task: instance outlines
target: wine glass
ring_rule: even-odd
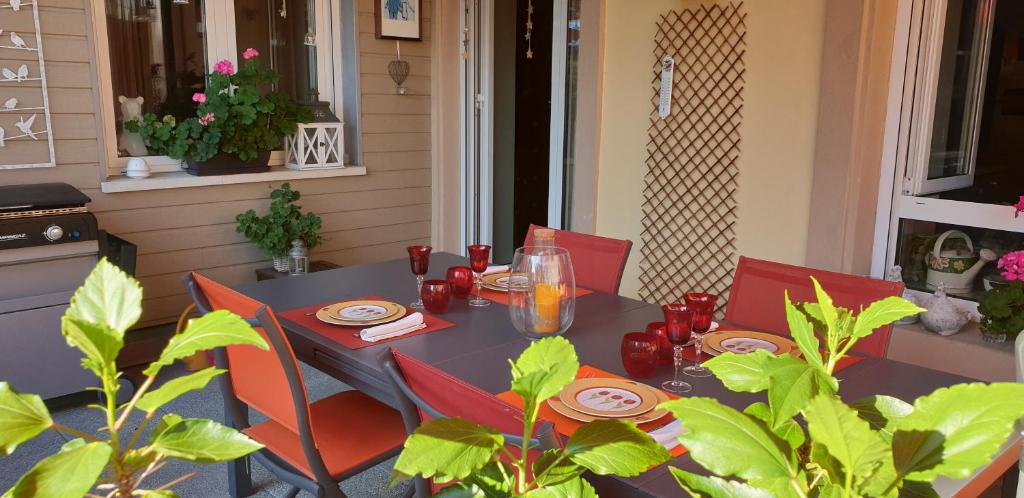
[[[682,361],[683,348],[690,338],[693,315],[683,303],[670,303],[662,306],[665,318],[667,339],[673,344],[673,361],[674,371],[673,380],[664,382],[661,387],[667,391],[677,393],[684,393],[692,390],[692,385],[681,380],[680,373]]]
[[[429,261],[429,257],[432,250],[431,246],[421,245],[415,245],[407,247],[410,260],[411,269],[416,278],[416,292],[417,300],[409,305],[412,308],[421,310],[424,308],[422,299],[420,296],[425,276],[428,271]]]
[[[714,309],[718,296],[713,294],[693,292],[684,294],[684,300],[688,309],[692,312],[692,333],[696,356],[695,364],[683,368],[684,374],[694,377],[707,377],[711,375],[711,371],[702,365],[701,359],[702,355],[702,339],[704,334],[710,330]]]
[[[491,304],[489,300],[482,298],[482,275],[487,269],[489,262],[491,245],[475,244],[467,247],[470,259],[470,267],[474,273],[476,288],[476,296],[467,303],[471,306],[478,307],[485,307]]]

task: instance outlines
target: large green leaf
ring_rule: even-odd
[[[988,463],[1011,433],[1017,420],[1024,415],[1024,383],[998,383],[992,384],[972,383],[943,388],[914,401],[914,411],[897,422],[893,438],[893,452],[895,466],[899,474],[909,480],[930,482],[940,475],[955,478],[966,478],[977,468]]]
[[[558,394],[563,388],[574,380],[579,368],[577,356],[570,342],[561,337],[552,337],[533,342],[512,365],[512,390],[523,398],[531,400],[543,400]]]
[[[0,382],[0,456],[6,456],[13,452],[18,445],[33,438],[51,426],[53,422],[45,405],[39,395],[23,394],[16,393],[7,382]]]
[[[95,373],[99,377],[112,375],[116,370],[116,359],[124,343],[123,334],[116,331],[104,324],[89,322],[73,317],[69,313],[62,316],[62,333],[69,345],[82,351],[84,355],[82,362],[83,366]]]
[[[755,419],[711,398],[689,397],[662,403],[661,407],[669,409],[687,430],[678,439],[687,447],[692,458],[713,473],[720,476],[736,476],[746,480],[758,480],[793,479],[797,474],[797,466],[795,458],[786,442],[774,435]]]
[[[168,427],[153,438],[152,445],[153,450],[165,456],[201,463],[223,462],[239,458],[264,447],[235,429],[220,424],[211,420],[199,419],[183,419]]]
[[[533,461],[532,467],[533,475],[536,483],[543,486],[557,484],[580,476],[584,470],[581,466],[571,461],[565,453],[560,449],[548,449]]]
[[[511,477],[514,473],[507,464],[499,461],[493,461],[488,464],[463,480],[462,482],[472,485],[480,497],[487,498],[505,498],[511,496],[512,488],[512,483],[505,480],[506,476]]]
[[[830,334],[834,332],[837,328],[838,323],[838,312],[831,298],[821,286],[815,277],[811,277],[815,292],[818,306],[817,310],[821,313],[821,318]]]
[[[230,345],[252,345],[267,351],[268,347],[265,341],[244,319],[226,310],[218,310],[207,314],[199,318],[191,320],[185,331],[172,337],[157,361],[153,362],[145,371],[145,375],[153,375],[163,366],[169,365],[176,360],[189,356],[199,351],[207,350]]]
[[[785,421],[776,428],[772,428],[768,425],[772,423],[772,414],[768,405],[762,402],[755,402],[744,409],[744,413],[751,416],[764,423],[766,428],[788,443],[790,448],[800,448],[806,441],[806,436],[803,429],[795,420],[791,419]]]
[[[549,486],[533,490],[526,494],[524,498],[597,498],[598,496],[595,489],[586,481],[580,477]]]
[[[504,439],[501,434],[490,428],[459,418],[443,418],[429,421],[423,424],[406,440],[404,448],[395,464],[391,479],[393,483],[419,475],[428,478],[438,475],[452,479],[463,479],[487,464],[504,443]]]
[[[939,494],[934,490],[931,484],[926,482],[905,481],[899,491],[898,498],[938,498]]]
[[[680,486],[694,498],[773,498],[773,494],[766,490],[757,488],[740,482],[726,480],[713,476],[702,476],[687,472],[671,466],[670,471]]]
[[[897,398],[883,395],[876,395],[856,400],[848,405],[858,412],[858,416],[868,422],[872,428],[878,431],[885,441],[891,443],[894,426],[902,419],[914,411],[913,406]]]
[[[715,376],[730,390],[736,392],[759,392],[768,389],[769,385],[770,366],[775,357],[770,353],[760,349],[751,353],[742,355],[730,352],[719,355],[704,363],[705,367],[709,368]]]
[[[161,406],[187,392],[204,389],[210,380],[226,371],[226,370],[210,367],[182,377],[178,377],[168,381],[158,389],[148,392],[136,402],[136,408],[146,412],[153,412]]]
[[[923,312],[924,309],[901,297],[892,296],[872,303],[858,315],[853,332],[853,338],[862,338],[868,336],[876,329],[887,325],[903,318]]]
[[[844,467],[844,474],[852,474],[853,478],[867,475],[882,462],[889,452],[889,445],[871,428],[867,422],[858,417],[857,412],[847,406],[834,396],[828,395],[819,395],[811,400],[804,413],[810,436]]]
[[[815,333],[813,325],[808,319],[806,315],[795,307],[791,301],[787,290],[785,296],[785,308],[788,325],[792,336],[807,362],[816,367],[825,368],[820,350],[820,343]]]
[[[83,285],[73,295],[67,315],[90,323],[106,325],[120,337],[138,320],[141,314],[142,289],[138,282],[125,273],[115,265],[103,258],[87,277]]]
[[[566,444],[565,452],[573,462],[599,475],[635,476],[645,471],[652,466],[667,462],[671,457],[670,453],[647,434],[640,430],[631,422],[625,422],[618,420],[598,420],[589,423],[576,430]]]
[[[804,409],[812,398],[820,393],[834,394],[836,390],[835,379],[825,373],[822,369],[814,367],[791,355],[782,355],[771,360],[773,367],[770,372],[770,384],[768,388],[768,397],[773,419],[770,425],[773,429],[779,427]]]
[[[4,494],[2,498],[76,498],[84,496],[93,486],[110,459],[113,450],[107,443],[101,442],[86,444],[79,439],[69,443],[60,451],[40,461],[18,480],[15,485]]]

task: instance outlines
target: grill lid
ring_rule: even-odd
[[[63,183],[46,183],[42,184],[14,185],[0,186],[0,213],[16,211],[24,211],[76,207],[80,207],[91,201],[89,197],[70,185]]]

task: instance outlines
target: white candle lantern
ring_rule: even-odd
[[[344,146],[343,123],[339,122],[317,122],[313,123],[299,123],[297,134],[285,138],[286,166],[291,169],[301,170],[335,168],[344,167]]]

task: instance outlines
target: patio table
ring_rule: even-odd
[[[470,308],[464,300],[454,300],[443,318],[457,325],[449,329],[351,350],[285,318],[280,320],[298,359],[385,403],[397,406],[386,376],[377,363],[378,356],[390,346],[494,394],[508,390],[511,377],[506,359],[517,357],[529,344],[512,326],[506,306],[496,303],[484,308]],[[356,266],[237,286],[237,290],[272,307],[277,313],[299,307],[336,302],[374,294],[405,304],[415,299],[415,284],[406,258],[373,264]],[[620,337],[628,331],[642,331],[647,322],[663,319],[659,306],[628,298],[597,292],[577,299],[575,320],[565,336],[575,345],[581,364],[588,364],[625,377],[619,354]],[[868,357],[838,373],[843,397],[850,400],[873,394],[892,395],[908,401],[941,387],[973,380],[967,378],[889,360]],[[677,497],[684,494],[668,472],[667,465],[663,465],[635,478],[588,476],[603,497],[628,496]],[[935,485],[941,496],[974,496],[979,485],[992,482],[1017,461],[1021,437],[1015,434],[989,466],[966,480],[939,479]],[[713,377],[685,379],[695,387],[687,396],[708,396],[739,409],[763,399],[763,395],[731,392]],[[447,267],[466,264],[465,258],[444,252],[431,255],[429,278],[443,278]],[[656,387],[672,376],[672,367],[662,366],[656,377],[642,381]],[[668,464],[692,471],[701,470],[686,453]],[[237,466],[233,481],[247,482],[246,466]]]

